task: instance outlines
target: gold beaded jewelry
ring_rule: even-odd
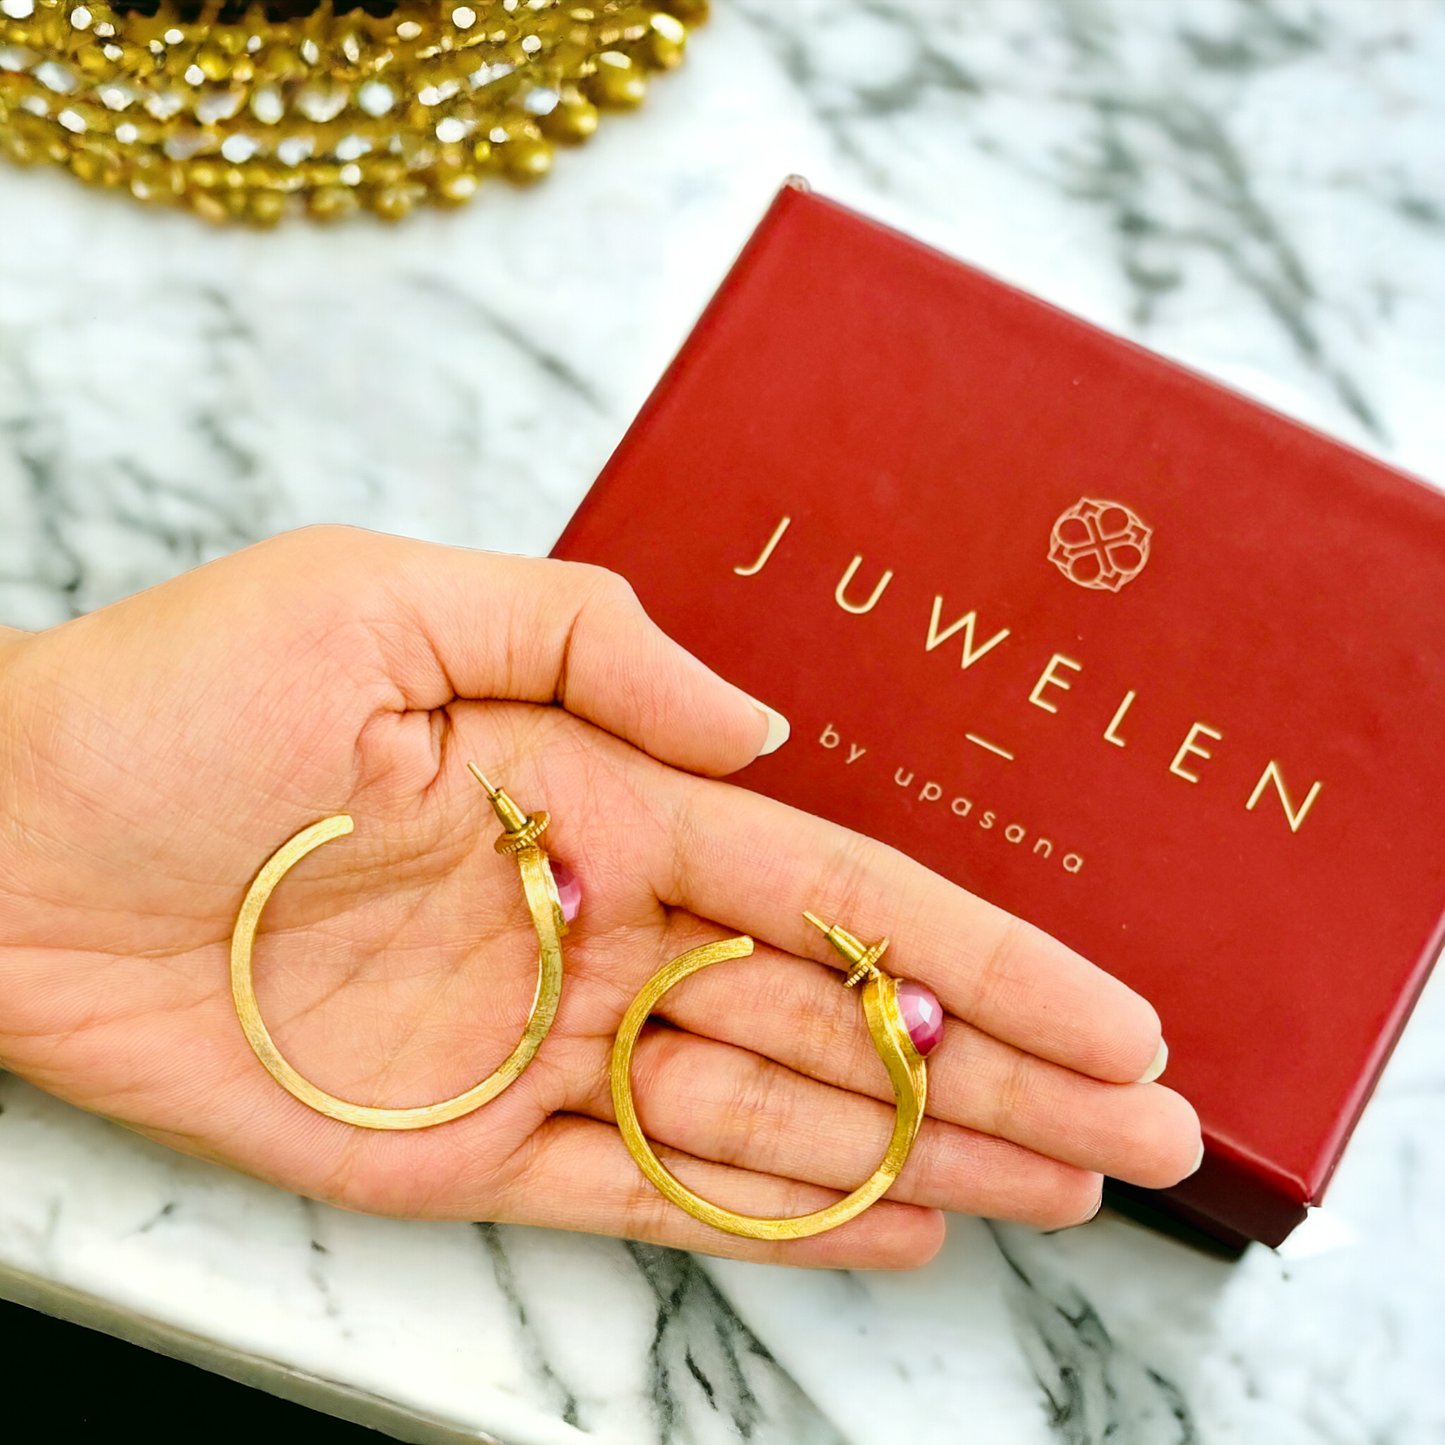
[[[473,764],[467,765],[485,789],[504,830],[496,844],[497,852],[516,858],[539,946],[539,970],[537,990],[522,1038],[508,1058],[485,1080],[452,1099],[420,1107],[388,1109],[358,1105],[329,1094],[302,1076],[280,1053],[261,1018],[252,979],[252,950],[261,914],[276,885],[295,864],[324,843],[353,832],[353,820],[345,813],[324,819],[300,831],[272,855],[249,888],[237,918],[231,945],[231,985],[237,1016],[249,1044],[264,1067],[281,1086],[308,1107],[331,1118],[363,1128],[382,1130],[407,1130],[431,1127],[468,1115],[501,1093],[525,1070],[552,1026],[560,999],[563,975],[561,937],[569,931],[548,854],[536,842],[549,823],[548,813],[524,814],[502,788],[493,787]]]
[[[632,1092],[631,1063],[636,1041],[648,1017],[665,993],[684,979],[718,962],[749,956],[755,947],[750,937],[741,936],[700,946],[671,961],[652,977],[630,1005],[617,1032],[611,1063],[611,1087],[615,1114],[626,1146],[643,1173],[667,1198],[698,1219],[734,1235],[763,1240],[790,1240],[812,1236],[833,1229],[862,1213],[886,1193],[906,1163],[921,1126],[928,1094],[925,1056],[941,1037],[942,1008],[930,990],[883,973],[876,964],[888,947],[888,939],[867,946],[839,925],[828,926],[811,913],[804,913],[850,966],[843,985],[852,989],[860,984],[865,1023],[892,1085],[897,1111],[893,1133],[881,1163],[867,1181],[837,1202],[805,1216],[772,1219],[741,1215],[710,1203],[686,1188],[663,1166],[640,1127]],[[900,988],[907,988],[912,1024],[900,1003]]]
[[[46,162],[67,166],[85,182],[128,191],[139,200],[187,206],[208,220],[272,224],[291,212],[329,221],[363,208],[395,221],[421,202],[461,205],[492,175],[526,184],[550,171],[554,145],[583,142],[596,130],[599,109],[629,109],[643,101],[649,74],[681,64],[688,26],[705,19],[708,0],[600,0],[577,6],[562,0],[402,0],[381,17],[359,8],[335,14],[331,0],[298,19],[272,19],[263,0],[164,0],[154,14],[101,0],[0,0],[0,153],[19,164]]]

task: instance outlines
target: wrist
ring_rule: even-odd
[[[7,707],[9,683],[12,666],[26,646],[33,638],[34,634],[17,628],[0,625],[0,745],[10,740],[10,720]]]
[[[21,730],[16,703],[21,690],[14,682],[15,664],[33,634],[0,625],[0,750],[8,764],[0,773],[0,982],[5,980],[5,953],[11,942],[22,905],[23,891],[16,875],[16,867],[25,850],[19,844],[19,831],[14,818],[14,789],[12,784],[17,739]],[[0,1013],[0,1072],[12,1069],[5,1026],[8,1020]]]
[[[23,770],[21,759],[24,736],[27,730],[23,704],[28,690],[20,677],[22,661],[28,653],[36,634],[0,625],[0,756],[6,760],[0,770],[0,893],[6,892],[13,859],[8,846],[13,841],[15,805],[15,780]]]

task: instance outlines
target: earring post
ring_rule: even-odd
[[[811,912],[804,909],[803,916],[823,933],[832,947],[850,966],[844,982],[845,987],[853,988],[861,981],[878,973],[877,962],[889,946],[886,938],[872,945],[865,944],[840,925],[828,925]]]

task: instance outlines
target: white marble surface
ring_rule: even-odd
[[[327,232],[221,233],[86,191],[58,173],[0,173],[0,621],[41,627],[275,530],[322,518],[513,550],[546,550],[785,173],[804,172],[818,187],[1436,481],[1445,473],[1445,4],[1425,0],[723,0],[685,68],[534,193],[493,192],[461,214]],[[224,1355],[276,1362],[402,1406],[413,1437],[538,1442],[1069,1442],[1073,1445],[1426,1445],[1445,1436],[1445,977],[1426,992],[1327,1201],[1353,1241],[1319,1257],[1288,1260],[1259,1249],[1230,1267],[1112,1218],[1053,1238],[958,1219],[942,1258],[912,1277],[811,1274],[712,1262],[607,1241],[518,1229],[371,1221],[307,1203],[165,1151],[0,1077],[0,1276],[210,1342]]]

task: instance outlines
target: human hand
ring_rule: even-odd
[[[1066,1226],[1097,1208],[1102,1173],[1154,1188],[1173,1184],[1194,1166],[1201,1136],[1191,1107],[1163,1085],[1139,1083],[1161,1042],[1150,1005],[1055,942],[883,846],[721,781],[763,749],[769,723],[753,702],[664,638],[616,576],[575,564],[519,559],[327,528],[281,536],[41,635],[0,634],[0,1064],[62,1097],[178,1148],[355,1210],[405,1216],[506,1220],[616,1234],[744,1258],[829,1266],[910,1266],[928,1259],[942,1240],[940,1208]],[[667,1166],[691,1188],[731,1210],[771,1216],[810,1212],[870,1175],[889,1137],[892,1098],[857,1005],[803,908],[894,944],[887,967],[932,986],[952,1015],[930,1062],[929,1118],[890,1196],[845,1226],[808,1240],[766,1244],[716,1232],[665,1201],[639,1173],[614,1126],[607,1074],[612,1036],[632,996],[663,962],[700,943],[744,930],[760,942],[753,957],[707,970],[671,992],[638,1046],[633,1078],[642,1123]],[[387,1108],[433,1102],[469,1088],[513,1049],[536,982],[535,941],[513,863],[495,854],[496,820],[463,763],[474,757],[526,810],[552,813],[545,846],[581,878],[583,909],[566,941],[563,998],[553,1029],[521,1079],[476,1113],[431,1130],[379,1134],[313,1114],[273,1082],[246,1045],[232,1007],[226,954],[238,903],[259,866],[291,833],[327,814],[350,812],[356,831],[299,863],[268,906],[256,948],[256,985],[271,1034],[299,1070],[334,1095]]]

